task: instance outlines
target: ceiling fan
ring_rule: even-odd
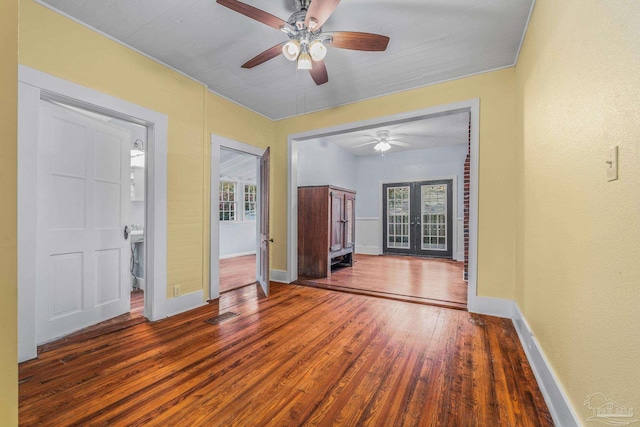
[[[252,68],[276,57],[281,53],[291,61],[297,61],[297,68],[309,70],[311,76],[318,86],[328,82],[328,76],[325,64],[323,60],[327,52],[326,44],[339,48],[345,49],[367,51],[385,51],[390,38],[382,35],[359,32],[331,32],[323,33],[322,27],[338,5],[340,0],[293,0],[299,10],[292,14],[286,22],[281,19],[262,10],[236,0],[216,0],[219,4],[283,32],[288,36],[289,40],[276,45],[259,54],[241,66],[244,68]]]
[[[393,139],[390,135],[390,131],[386,130],[378,130],[376,134],[375,140],[354,146],[353,148],[355,148],[372,144],[376,144],[374,147],[375,151],[384,152],[390,149],[392,144],[393,145],[404,147],[409,147],[411,144]],[[402,136],[401,134],[396,136]]]

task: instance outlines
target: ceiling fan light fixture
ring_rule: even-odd
[[[380,152],[384,152],[390,149],[391,147],[391,145],[387,142],[383,140],[383,141],[378,142],[374,147],[375,150]]]
[[[283,54],[287,59],[291,61],[295,61],[298,57],[300,52],[300,43],[296,40],[291,40],[283,45],[282,50]]]
[[[311,70],[312,68],[312,62],[311,57],[308,53],[304,52],[303,52],[299,54],[297,62],[297,69],[302,70]]]
[[[309,53],[313,61],[319,61],[323,60],[327,53],[327,49],[324,44],[317,40],[314,40],[309,46]]]

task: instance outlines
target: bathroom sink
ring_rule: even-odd
[[[131,243],[137,243],[143,241],[144,241],[144,230],[131,230],[130,235]]]

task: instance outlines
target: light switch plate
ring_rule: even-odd
[[[607,177],[608,181],[613,181],[618,179],[618,146],[613,146],[609,151],[608,158],[606,162],[607,166]]]

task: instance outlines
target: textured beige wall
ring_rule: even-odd
[[[17,357],[17,185],[17,75],[18,53],[18,0],[5,0],[0,3],[0,199],[2,203],[0,210],[0,289],[2,293],[0,300],[0,340],[1,344],[0,357],[0,425],[5,426],[18,425],[18,380]]]
[[[369,119],[407,112],[474,98],[480,98],[479,232],[478,295],[510,299],[515,298],[515,236],[516,230],[515,177],[515,72],[513,68],[501,70],[347,105],[276,122],[276,151],[272,156],[272,176],[274,192],[272,230],[277,242],[284,242],[286,237],[287,215],[286,209],[287,187],[287,135]],[[286,270],[286,251],[278,250],[272,258],[272,268]]]
[[[168,201],[168,287],[181,283],[183,294],[207,288],[208,277],[209,193],[209,134],[213,133],[260,147],[272,146],[271,227],[275,241],[272,247],[272,268],[286,271],[287,134],[403,112],[473,98],[481,99],[480,172],[480,231],[479,290],[481,295],[514,298],[515,258],[515,216],[513,168],[514,106],[514,69],[508,69],[375,99],[275,123],[206,91],[203,86],[156,63],[29,0],[25,0],[21,7],[21,63],[46,72],[167,114],[169,118]]]
[[[518,152],[518,242],[517,301],[578,413],[584,423],[591,412],[582,404],[588,394],[599,392],[624,405],[640,410],[640,140],[640,10],[638,2],[623,0],[538,0],[516,69],[519,147]],[[608,149],[619,144],[619,181],[607,182],[605,171]]]
[[[20,33],[20,63],[45,72],[163,113],[169,117],[168,140],[168,201],[167,296],[172,298],[171,287],[180,283],[182,294],[203,290],[208,292],[208,276],[209,160],[210,132],[255,145],[266,146],[273,138],[273,123],[261,116],[212,94],[202,85],[29,0],[25,0],[21,2]]]

